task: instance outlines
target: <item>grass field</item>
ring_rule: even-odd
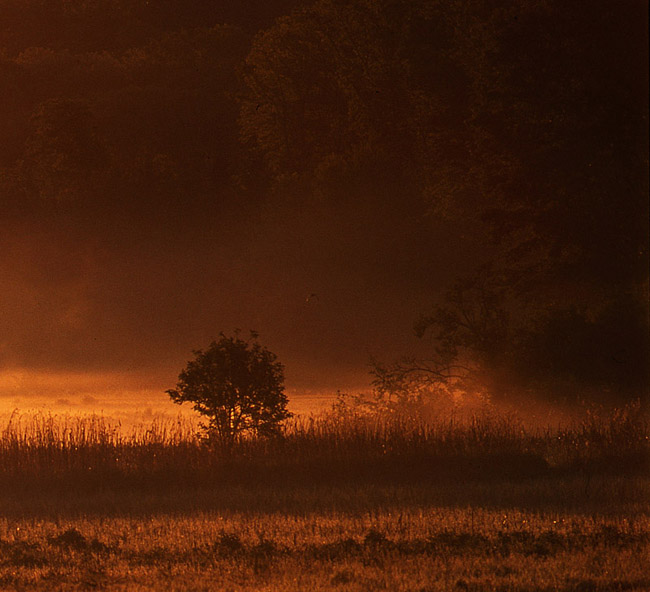
[[[636,411],[629,410],[606,416],[592,417],[561,429],[525,429],[515,422],[497,417],[423,425],[407,421],[323,418],[295,424],[281,441],[243,441],[233,450],[213,450],[199,444],[188,424],[159,422],[127,434],[96,417],[15,416],[0,426],[0,590],[269,590],[530,591],[650,590],[650,486],[648,425]]]

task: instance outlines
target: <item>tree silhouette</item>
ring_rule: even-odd
[[[192,403],[195,410],[208,418],[208,424],[202,426],[207,440],[217,441],[230,445],[242,435],[248,433],[266,436],[277,435],[282,422],[293,415],[286,408],[288,400],[284,392],[284,368],[275,355],[257,342],[257,333],[251,332],[250,340],[243,340],[237,335],[230,337],[222,333],[220,339],[211,343],[207,349],[194,351],[195,357],[180,374],[176,389],[166,391],[175,403]]]

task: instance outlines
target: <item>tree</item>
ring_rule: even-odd
[[[257,333],[251,332],[250,340],[243,340],[237,335],[230,337],[221,333],[220,339],[211,343],[207,349],[193,351],[195,357],[180,374],[176,389],[166,391],[175,403],[192,403],[195,410],[208,418],[208,424],[202,426],[208,440],[216,440],[230,445],[245,433],[268,436],[277,434],[282,422],[293,415],[286,409],[288,400],[284,392],[284,368],[275,355],[257,342]]]
[[[102,168],[105,156],[102,143],[95,130],[92,114],[85,101],[66,99],[51,99],[40,105],[32,117],[32,132],[26,141],[24,167],[38,195],[45,201],[64,202],[77,200],[93,184],[88,182]]]
[[[422,316],[414,326],[416,336],[429,340],[431,351],[427,357],[404,357],[392,363],[373,364],[374,384],[377,394],[401,402],[427,398],[445,402],[452,392],[469,401],[476,393],[494,402],[524,404],[534,400],[563,405],[574,405],[586,401],[602,404],[624,405],[639,399],[644,403],[648,401],[650,332],[647,304],[634,292],[596,299],[578,306],[578,297],[550,299],[541,280],[531,282],[532,270],[526,275],[510,269],[485,266],[473,275],[458,279],[442,303],[437,305],[429,315]]]
[[[432,351],[424,357],[403,357],[392,363],[374,362],[371,372],[376,393],[384,399],[393,399],[403,408],[405,403],[440,409],[457,403],[466,408],[491,400],[498,400],[512,385],[512,373],[508,371],[517,343],[516,330],[523,314],[512,297],[513,286],[508,284],[508,279],[485,265],[474,275],[458,279],[447,293],[443,302],[437,305],[431,314],[422,316],[414,326],[416,337],[428,339]]]
[[[322,0],[277,21],[274,26],[257,34],[242,70],[245,87],[240,118],[242,137],[251,151],[261,156],[273,181],[283,187],[308,187],[331,198],[357,191],[361,195],[392,195],[399,190],[403,207],[407,190],[418,192],[419,176],[416,170],[421,160],[428,160],[431,155],[422,156],[424,139],[433,134],[429,120],[434,116],[437,122],[450,120],[449,112],[441,115],[442,98],[428,94],[422,87],[416,61],[422,57],[411,22],[420,22],[419,3],[403,0],[337,2]],[[449,89],[454,83],[446,79],[444,88]],[[438,52],[439,63],[448,52]],[[437,128],[437,142],[442,132]],[[454,139],[460,134],[456,126]]]

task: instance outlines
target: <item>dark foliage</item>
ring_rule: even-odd
[[[452,3],[435,0],[365,0],[127,1],[4,0],[0,5],[0,217],[10,228],[25,220],[85,225],[91,233],[158,232],[166,241],[187,231],[210,234],[214,220],[246,215],[266,200],[296,199],[300,204],[356,202],[399,225],[433,233],[432,221],[471,225],[485,246],[476,261],[491,260],[490,275],[467,266],[447,302],[425,317],[419,331],[434,336],[434,356],[421,375],[437,384],[449,381],[450,364],[471,367],[473,383],[504,399],[513,391],[561,401],[589,398],[620,402],[648,395],[648,347],[647,2],[597,1],[590,9],[558,0]],[[425,268],[434,254],[421,250]]]
[[[279,434],[282,422],[291,416],[286,407],[288,402],[284,389],[283,367],[277,360],[276,356],[258,343],[256,334],[251,333],[251,339],[246,341],[238,337],[228,337],[222,334],[220,339],[211,343],[205,351],[194,351],[195,357],[180,374],[177,388],[166,391],[175,403],[192,403],[195,410],[208,418],[208,423],[203,429],[208,440],[231,444],[243,434],[251,433],[256,435],[269,436]]]

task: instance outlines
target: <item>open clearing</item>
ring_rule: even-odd
[[[4,518],[0,519],[0,588],[8,590],[350,590],[392,590],[422,592],[445,590],[571,591],[650,590],[647,566],[650,562],[650,481],[635,479],[615,479],[596,484],[595,491],[586,495],[582,478],[557,482],[496,483],[459,486],[269,489],[239,488],[146,495],[105,493],[89,497],[3,499]]]
[[[314,590],[432,592],[436,591],[587,592],[650,590],[650,492],[646,426],[623,420],[556,434],[528,435],[501,423],[427,432],[402,428],[318,425],[296,431],[277,443],[252,442],[226,454],[208,450],[179,433],[150,430],[147,435],[125,438],[94,419],[65,426],[49,419],[6,427],[0,442],[0,590],[212,591],[219,590],[309,591]]]

